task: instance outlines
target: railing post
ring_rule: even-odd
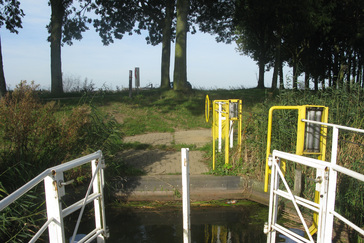
[[[62,214],[62,206],[60,200],[61,195],[58,183],[62,180],[63,182],[63,172],[56,172],[54,169],[51,174],[44,179],[45,192],[46,202],[47,214],[48,220],[54,218],[53,222],[49,224],[48,228],[49,236],[49,243],[64,243],[65,241],[64,226]]]
[[[218,114],[218,151],[220,154],[222,147],[222,119],[223,121],[222,114],[222,103],[220,102],[217,104],[219,105],[218,112],[219,116]]]
[[[335,209],[336,190],[337,180],[337,173],[333,168],[334,165],[336,165],[337,161],[338,135],[339,137],[339,128],[335,126],[333,126],[332,148],[331,157],[331,166],[329,170],[329,181],[327,197],[327,207],[325,227],[324,234],[325,234],[324,238],[324,242],[331,242],[333,230],[333,222],[334,216],[332,213]]]
[[[186,243],[190,243],[191,241],[191,233],[190,212],[190,186],[189,165],[189,149],[187,148],[183,148],[181,149],[182,171],[182,185],[183,207],[183,242]]]
[[[93,192],[101,194],[101,197],[98,198],[94,200],[95,223],[96,228],[103,229],[106,233],[106,223],[105,219],[104,202],[103,188],[104,186],[103,174],[104,162],[102,158],[101,156],[98,160],[94,160],[91,162],[92,168],[92,174],[94,174],[97,168],[97,163],[101,163],[100,170],[96,173],[95,178],[93,182]],[[106,238],[102,234],[97,236],[97,243],[104,243]]]

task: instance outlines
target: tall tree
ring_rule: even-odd
[[[236,42],[238,47],[237,49],[244,54],[252,57],[257,63],[259,67],[259,71],[258,88],[264,88],[264,76],[266,65],[274,56],[274,51],[275,39],[273,33],[274,29],[275,11],[272,11],[275,3],[269,0],[239,0],[236,9],[236,16],[235,16],[237,28],[239,34]]]
[[[217,0],[198,0],[194,1],[197,15],[196,22],[199,26],[200,31],[213,35],[217,35],[215,38],[217,42],[223,42],[229,44],[234,40],[236,36],[235,29],[234,21],[233,21],[236,8],[235,0],[223,0],[225,1]]]
[[[174,78],[173,82],[174,82],[173,88],[177,91],[185,91],[188,89],[187,80],[187,38],[188,24],[187,19],[189,8],[189,0],[177,0],[177,15],[176,36],[175,53],[174,74]]]
[[[159,86],[163,89],[169,89],[170,87],[170,59],[171,51],[172,29],[173,15],[174,11],[175,1],[167,0],[166,5],[166,14],[164,19],[163,28],[162,50],[161,67],[161,86]]]
[[[82,33],[88,29],[87,24],[91,22],[91,19],[86,17],[84,13],[92,10],[92,0],[79,0],[80,5],[78,10],[75,6],[72,6],[73,0],[50,0],[51,12],[51,16],[50,23],[47,27],[50,34],[48,41],[50,42],[51,54],[51,92],[55,95],[59,95],[63,93],[62,69],[61,58],[61,48],[64,43],[71,45],[73,44],[72,40],[74,39],[78,40],[82,39]]]
[[[99,33],[105,46],[112,43],[114,39],[121,39],[126,32],[130,35],[134,33],[141,34],[141,30],[148,30],[148,35],[146,38],[147,44],[156,45],[162,43],[161,74],[161,89],[170,89],[170,64],[171,42],[175,35],[173,20],[175,16],[174,12],[175,6],[175,0],[154,0],[146,1],[142,0],[126,1],[115,1],[101,0],[99,8],[96,12],[99,18],[94,21],[94,25]]]
[[[141,33],[140,30],[148,30],[148,35],[146,38],[148,44],[157,45],[162,43],[161,68],[161,81],[160,85],[161,89],[170,89],[170,65],[171,47],[171,43],[175,37],[175,0],[152,0],[147,2],[143,1],[137,5],[141,6],[138,17],[137,22],[139,22],[138,27],[135,31],[139,34]]]
[[[17,28],[22,28],[22,20],[21,20],[25,15],[23,11],[20,7],[20,2],[17,0],[0,0],[1,11],[0,14],[0,29],[4,24],[6,29],[7,29],[12,33],[16,33],[17,35],[18,31]],[[4,96],[7,91],[3,65],[2,51],[1,40],[0,41],[0,97]]]
[[[128,35],[133,35],[132,31],[136,21],[138,12],[138,0],[120,0],[116,1],[104,0],[98,0],[97,3],[95,12],[97,16],[94,20],[93,24],[96,30],[99,34],[104,45],[108,45],[114,43],[114,39],[122,39],[125,33],[128,33]]]

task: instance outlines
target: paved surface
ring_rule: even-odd
[[[159,149],[148,149],[146,150],[126,150],[118,155],[123,157],[123,161],[135,167],[145,171],[146,175],[126,178],[115,178],[114,183],[115,194],[122,200],[169,200],[181,200],[181,194],[182,190],[181,183],[181,170],[182,164],[180,151],[171,151]],[[262,184],[237,176],[220,176],[206,175],[209,169],[201,151],[189,151],[190,173],[190,196],[191,200],[207,200],[230,199],[248,199],[266,204],[268,195],[261,192]],[[197,129],[199,130],[178,131],[174,133],[155,133],[139,135],[124,138],[124,142],[129,143],[138,142],[143,144],[160,145],[169,145],[178,144],[195,145],[200,148],[205,144],[212,141],[211,129]]]
[[[122,157],[124,162],[136,168],[143,170],[148,175],[160,175],[181,174],[181,151],[172,151],[157,149],[149,149],[147,150],[127,150],[117,155]],[[178,131],[174,133],[155,133],[139,135],[124,138],[124,142],[128,143],[137,142],[144,144],[159,145],[185,144],[187,149],[191,145],[196,145],[197,147],[201,147],[207,143],[212,141],[211,129],[197,129],[199,130]],[[203,174],[209,171],[208,165],[204,162],[203,153],[200,151],[189,151],[190,171],[191,175]]]
[[[138,135],[128,137],[124,138],[124,142],[130,143],[133,142],[138,142],[147,144],[158,145],[186,144],[189,145],[193,144],[197,146],[197,147],[201,147],[207,143],[212,141],[211,129],[199,129],[195,130],[177,131],[173,133],[154,133]]]

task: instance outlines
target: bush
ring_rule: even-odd
[[[25,82],[21,82],[12,93],[8,94],[0,100],[0,199],[1,199],[33,178],[47,168],[101,149],[106,156],[115,150],[121,142],[121,135],[116,121],[100,112],[92,106],[83,104],[75,107],[69,112],[63,112],[60,106],[55,102],[42,103],[37,96],[35,83],[29,85]],[[34,211],[39,211],[39,206],[44,204],[44,197],[31,198],[31,196],[24,196],[21,201],[4,210],[2,216],[6,218],[0,228],[0,238],[3,243],[15,234],[17,238],[11,239],[11,241],[22,241],[37,231],[34,223],[40,216]],[[31,214],[35,217],[23,217],[27,213]]]

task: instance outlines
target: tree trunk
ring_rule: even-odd
[[[303,51],[303,48],[296,48],[292,58],[293,58],[293,90],[297,90],[298,86],[298,77],[299,77],[301,73],[300,66],[300,56]]]
[[[1,39],[0,41],[0,97],[6,96],[5,95],[7,91],[6,88],[6,83],[4,73],[3,67],[2,52]]]
[[[332,87],[335,89],[339,88],[337,87],[339,74],[339,63],[338,58],[339,60],[338,53],[335,53],[334,56],[334,60],[332,72],[333,71]]]
[[[352,58],[352,83],[354,84],[356,81],[356,67],[357,61],[355,51]]]
[[[331,88],[332,86],[332,75],[330,74],[334,73],[332,71],[332,63],[330,63],[328,69],[329,67],[329,72],[328,79],[329,83],[328,81],[328,87]]]
[[[361,75],[362,65],[361,58],[358,54],[357,59],[357,68],[356,79],[356,83],[360,85],[361,85]]]
[[[275,63],[274,68],[272,79],[272,83],[271,90],[273,91],[277,89],[278,72],[279,67],[278,69],[279,64]],[[278,60],[274,61],[277,62],[277,61]]]
[[[325,90],[326,88],[326,81],[324,77],[320,77],[319,83],[320,81],[322,85],[322,90]]]
[[[279,64],[279,89],[282,90],[284,89],[284,83],[283,70],[283,66],[281,61]]]
[[[264,61],[259,61],[259,75],[258,84],[257,88],[265,88],[264,83],[264,77],[265,69],[265,65]]]
[[[51,0],[51,12],[52,10],[51,17],[51,35],[50,39],[51,45],[51,93],[55,95],[59,95],[63,93],[62,73],[61,58],[61,42],[62,32],[63,18],[65,10],[61,0]]]
[[[170,65],[171,43],[171,38],[172,32],[171,28],[172,24],[174,8],[174,1],[167,1],[166,4],[166,14],[164,22],[163,32],[162,47],[161,73],[161,86],[160,84],[161,89],[170,89]]]
[[[293,61],[293,90],[297,90],[298,82],[298,64],[296,59],[294,60]]]
[[[174,90],[178,91],[181,90],[188,90],[187,81],[187,32],[188,28],[187,23],[187,18],[189,7],[189,0],[177,0],[177,14],[176,35],[175,54],[174,77]]]
[[[314,78],[314,90],[317,91],[318,91],[318,87],[319,79],[317,76]]]
[[[273,92],[276,88],[277,90],[277,82],[279,71],[280,68],[282,64],[281,61],[281,37],[281,31],[279,27],[278,35],[276,39],[275,59],[274,72],[273,71],[272,83],[272,90]]]
[[[309,84],[310,76],[308,72],[305,72],[305,90],[309,90]]]
[[[346,88],[349,93],[353,84],[352,82],[351,75],[352,66],[353,56],[351,48],[350,49],[347,55],[349,56],[347,58],[348,62],[347,67],[346,72],[347,70],[346,79]]]

